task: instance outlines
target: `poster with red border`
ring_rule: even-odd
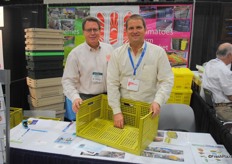
[[[162,47],[166,50],[170,62],[172,66],[187,67],[189,55],[192,25],[192,15],[193,11],[191,4],[181,4],[175,5],[152,5],[108,6],[85,6],[77,7],[79,6],[61,7],[48,7],[47,12],[47,28],[64,30],[65,40],[64,46],[65,58],[74,47],[84,42],[85,41],[82,29],[82,22],[83,18],[90,15],[98,18],[101,23],[101,36],[100,41],[110,43],[115,49],[128,41],[125,30],[125,23],[128,17],[132,14],[140,14],[145,19],[147,27],[145,38],[145,40]]]

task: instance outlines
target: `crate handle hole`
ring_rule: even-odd
[[[89,105],[89,106],[94,104],[94,102],[91,102],[87,104]]]
[[[126,103],[122,103],[126,106],[134,106],[132,104]]]

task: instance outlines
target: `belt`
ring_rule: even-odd
[[[85,100],[96,96],[100,94],[89,94],[79,93],[79,94],[81,98],[81,99]],[[107,93],[103,93],[101,94],[105,94]]]

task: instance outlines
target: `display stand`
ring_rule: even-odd
[[[5,100],[5,109],[3,106],[4,106],[4,101],[2,104],[1,102],[2,106],[3,104],[2,109],[4,109],[5,117],[5,147],[4,149],[4,144],[2,144],[2,156],[4,156],[3,161],[2,159],[3,164],[10,164],[10,156],[9,158],[10,150],[9,142],[10,136],[10,70],[0,70],[0,82],[2,86],[0,87],[4,86],[3,92],[4,94],[0,96],[3,96],[3,100]],[[3,117],[4,119],[4,116]]]

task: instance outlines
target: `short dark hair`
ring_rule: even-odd
[[[137,14],[132,14],[126,21],[126,30],[128,27],[128,22],[133,19],[137,19],[142,21],[144,27],[146,30],[146,24],[144,19],[141,15]]]
[[[86,29],[85,28],[85,25],[87,21],[94,22],[96,22],[98,25],[100,31],[101,25],[100,27],[100,22],[97,18],[90,16],[89,16],[85,18],[84,19],[82,23],[82,30]]]

